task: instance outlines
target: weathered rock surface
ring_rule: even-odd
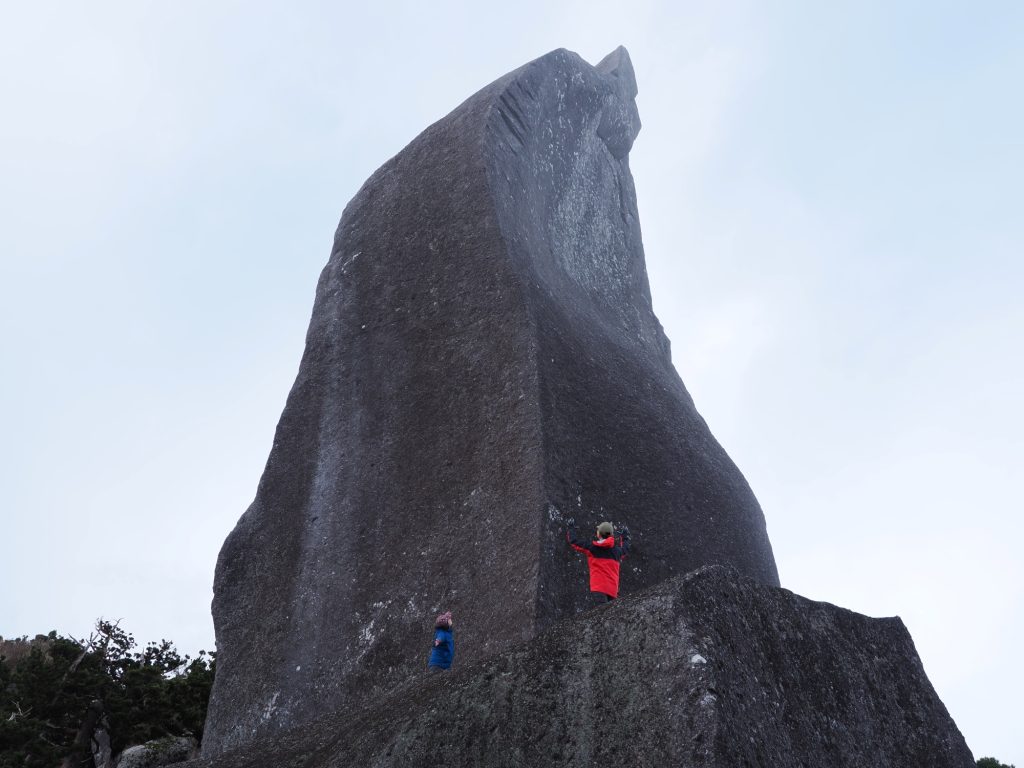
[[[873,619],[824,603],[810,601],[783,589],[760,585],[727,567],[707,567],[557,624],[533,640],[497,656],[437,677],[423,673],[372,705],[339,711],[306,726],[209,760],[190,762],[190,768],[245,768],[268,765],[337,768],[344,766],[531,766],[692,766],[696,768],[735,768],[739,766],[823,768],[973,768],[973,755],[928,681],[909,634],[899,618]]]
[[[190,737],[170,737],[152,741],[125,749],[118,757],[116,761],[116,768],[160,768],[198,757],[199,753],[199,745],[197,739]]]
[[[214,609],[219,665],[202,748],[207,756],[394,689],[425,664],[424,630],[441,607],[455,611],[461,665],[522,643],[578,608],[586,598],[585,564],[564,545],[565,520],[575,516],[586,533],[601,518],[627,522],[635,532],[634,551],[624,568],[623,587],[628,592],[710,563],[724,563],[765,584],[779,583],[762,512],[744,478],[708,430],[671,363],[668,342],[652,309],[628,154],[639,129],[634,72],[624,48],[593,67],[569,51],[557,50],[492,83],[428,129],[372,176],[346,208],[319,284],[300,370],[287,402],[255,500],[223,546],[216,571]]]

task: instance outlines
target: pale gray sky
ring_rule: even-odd
[[[689,2],[522,2],[484,11],[477,4],[390,2],[370,9],[337,2],[40,2],[0,9],[0,327],[4,555],[0,567],[0,634],[85,633],[95,616],[118,618],[142,640],[170,638],[187,652],[213,646],[209,588],[219,544],[252,498],[300,357],[316,281],[344,205],[368,175],[430,123],[489,81],[553,48],[568,47],[594,62],[621,43],[628,46],[638,73],[643,129],[632,154],[655,307],[672,342],[675,364],[712,429],[749,479],[765,511],[784,586],[873,616],[900,614],[912,633],[929,675],[975,753],[1024,765],[1019,701],[1024,679],[1018,651],[1024,627],[1020,469],[1024,455],[1022,258],[1024,6],[1013,2]]]

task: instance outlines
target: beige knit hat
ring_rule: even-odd
[[[612,536],[614,532],[613,526],[611,522],[603,522],[598,525],[597,529],[597,533],[601,536],[606,538]]]

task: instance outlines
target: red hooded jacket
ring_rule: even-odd
[[[619,539],[611,537],[586,543],[577,540],[574,529],[568,529],[567,539],[573,549],[587,554],[590,578],[590,591],[605,593],[613,598],[617,598],[619,585],[620,562],[627,554],[630,543],[628,530],[624,530]]]

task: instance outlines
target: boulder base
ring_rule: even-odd
[[[193,768],[244,768],[269,765],[338,768],[345,766],[576,766],[588,768],[595,765],[720,767],[771,766],[894,768],[974,768],[971,752],[927,678],[907,630],[899,618],[872,619],[829,604],[810,601],[783,589],[761,585],[729,568],[712,565],[559,623],[530,641],[493,658],[437,676],[419,675],[381,701],[324,716],[315,723],[216,757],[187,764]]]

